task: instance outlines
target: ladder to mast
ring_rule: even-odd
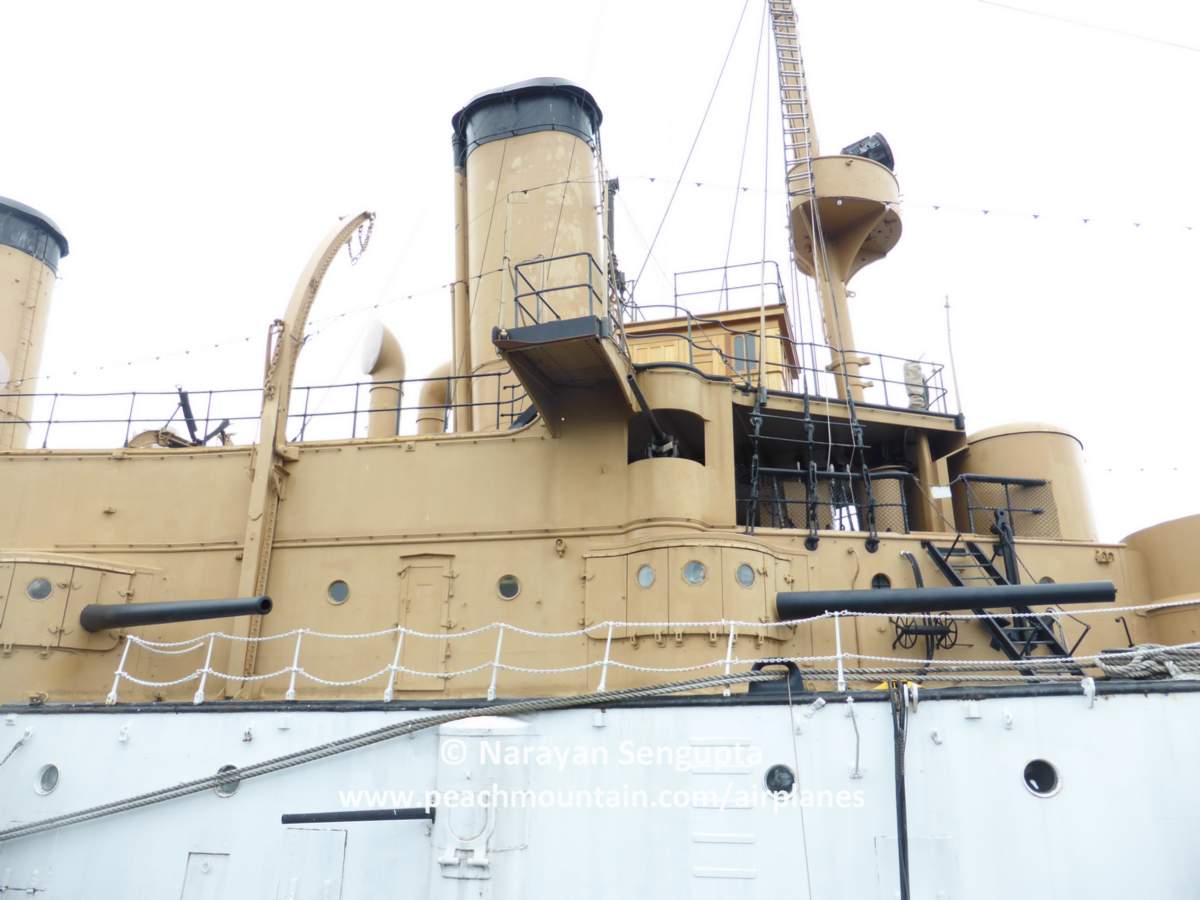
[[[768,0],[772,31],[776,53],[778,84],[782,114],[785,180],[789,202],[789,223],[790,219],[790,198],[799,195],[811,196],[814,188],[812,160],[818,151],[816,133],[813,124],[802,54],[799,43],[796,17],[792,0]]]

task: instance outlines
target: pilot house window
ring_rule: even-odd
[[[757,352],[758,338],[756,334],[750,333],[748,334],[736,334],[732,336],[730,365],[735,372],[746,373],[754,371],[757,367]]]

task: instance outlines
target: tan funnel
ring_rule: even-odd
[[[58,227],[46,216],[23,204],[0,197],[0,451],[25,448],[30,442],[30,420],[34,394],[38,389],[37,379],[53,287],[59,258],[68,254],[68,244]]]
[[[499,374],[507,368],[493,345],[493,330],[590,315],[604,317],[605,289],[600,193],[595,158],[601,113],[590,93],[563,79],[540,78],[504,87],[477,96],[453,117],[459,232],[457,288],[455,295],[455,375],[470,372],[475,431],[505,428],[524,408],[516,378]],[[457,402],[464,402],[462,389],[451,391]]]

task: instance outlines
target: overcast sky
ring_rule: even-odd
[[[591,90],[604,110],[603,146],[608,173],[621,179],[615,235],[621,264],[632,276],[640,269],[738,21],[742,2],[502,2],[498,3],[3,3],[6,69],[14,80],[0,153],[0,193],[33,205],[58,221],[72,244],[55,294],[42,386],[52,391],[252,387],[260,382],[266,326],[283,312],[298,271],[337,216],[368,208],[379,213],[372,244],[360,265],[336,264],[312,315],[314,335],[301,358],[297,384],[358,379],[357,341],[369,313],[329,317],[370,306],[399,334],[415,378],[449,357],[449,281],[453,274],[449,116],[480,90],[542,74],[572,78]],[[1012,0],[1045,16],[971,0],[823,2],[796,3],[818,128],[825,153],[878,130],[889,138],[904,197],[904,237],[889,258],[856,277],[851,307],[861,348],[938,361],[947,359],[943,299],[951,296],[958,373],[969,431],[1013,420],[1066,425],[1084,441],[1102,536],[1113,539],[1159,520],[1200,511],[1195,397],[1200,185],[1199,167],[1200,17],[1191,5],[1165,0]],[[638,291],[640,302],[670,301],[673,272],[723,263],[737,195],[731,262],[761,258],[765,195],[767,257],[787,262],[775,87],[758,75],[740,194],[736,190],[763,6],[751,1],[695,156]]]

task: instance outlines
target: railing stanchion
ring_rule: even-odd
[[[131,393],[130,404],[127,419],[124,446],[129,446],[130,435],[133,419],[134,408],[136,400],[137,393],[136,391]]]
[[[301,427],[299,431],[297,440],[303,442],[308,419],[308,413],[311,390],[311,387],[305,387],[305,397],[303,410]]]
[[[397,673],[403,645],[405,630],[403,626],[398,626],[397,643],[392,662],[389,668],[389,675],[383,698],[384,702],[391,702],[394,695],[394,686]]]
[[[598,694],[606,691],[606,684],[611,651],[611,646],[614,627],[614,623],[610,621],[608,626],[603,663],[602,664],[601,675],[597,689]]]
[[[835,631],[835,642],[837,677],[837,690],[843,693],[846,689],[847,685],[845,677],[844,664],[840,627],[840,621],[841,613],[834,611],[833,616]]]
[[[299,669],[299,661],[303,637],[307,629],[301,627],[297,632],[297,636],[292,664],[290,668],[291,672],[289,686],[285,695],[285,700],[293,702],[296,698],[296,682]]]
[[[196,692],[193,697],[193,705],[199,705],[203,703],[205,699],[205,692],[207,677],[211,670],[211,664],[216,634],[210,634],[204,665],[200,671],[200,681]]]
[[[731,671],[733,652],[736,636],[736,626],[731,622],[729,623],[729,634],[727,644],[727,648],[724,671],[726,676],[730,675]],[[723,696],[727,698],[731,696],[731,689],[727,684],[723,691]]]
[[[361,382],[356,382],[354,386],[355,387],[352,420],[352,427],[351,440],[357,437],[357,418],[360,390]]]
[[[496,690],[499,667],[504,634],[506,626],[504,623],[500,623],[498,629],[498,636],[492,668],[492,672],[491,681],[487,693],[487,701],[493,701],[496,696]]]
[[[53,396],[52,403],[46,426],[42,447],[42,449],[46,449],[48,445],[48,437],[53,421],[59,394],[55,393]]]
[[[125,672],[125,667],[130,648],[136,638],[127,634],[125,640],[126,642],[118,666],[114,674],[114,680],[110,691],[105,699],[105,705],[114,705],[117,701],[119,683]]]
[[[207,393],[207,399],[205,415],[203,436],[207,437],[209,433],[212,401],[214,392],[211,388]]]

